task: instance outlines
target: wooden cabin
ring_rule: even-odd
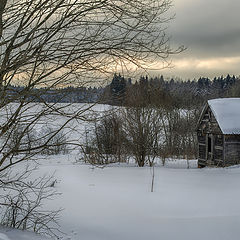
[[[198,167],[213,166],[219,166],[223,167],[232,165],[236,164],[240,164],[240,98],[222,98],[218,99],[213,99],[208,101],[204,107],[199,119],[197,126],[198,150]]]

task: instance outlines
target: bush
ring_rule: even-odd
[[[84,154],[84,161],[88,162],[92,164],[97,164],[101,165],[116,162],[124,162],[125,158],[123,153],[125,149],[124,145],[126,140],[124,133],[122,129],[122,123],[118,115],[114,112],[106,112],[99,122],[96,122],[94,128],[92,132],[90,141],[86,140],[85,146],[83,150]]]
[[[40,134],[40,138],[39,138],[41,143],[44,147],[42,151],[41,150],[41,154],[52,155],[63,154],[67,154],[69,151],[67,144],[67,138],[65,134],[61,131],[57,131],[57,132],[52,128],[48,126],[44,126],[42,129]]]

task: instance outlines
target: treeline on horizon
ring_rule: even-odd
[[[190,108],[194,105],[201,105],[209,99],[227,97],[240,97],[240,79],[237,77],[228,75],[225,77],[216,77],[211,80],[209,78],[201,77],[197,80],[191,80],[185,81],[178,79],[165,80],[163,76],[151,78],[147,76],[141,76],[139,80],[134,83],[132,83],[131,79],[126,79],[119,74],[115,74],[111,83],[105,88],[104,93],[105,94],[103,98],[107,104],[132,106],[137,105],[141,106],[147,105],[171,107],[182,108]]]
[[[181,108],[189,108],[194,105],[202,105],[206,100],[215,98],[230,97],[240,97],[240,81],[239,77],[227,75],[227,76],[216,77],[212,79],[201,77],[197,80],[192,80],[184,81],[180,79],[166,79],[162,76],[153,78],[146,76],[141,76],[138,81],[132,82],[132,78],[126,78],[118,74],[114,74],[113,78],[110,84],[105,87],[72,87],[74,86],[58,89],[49,89],[43,88],[30,90],[28,101],[41,102],[41,101],[67,103],[103,103],[112,105],[133,106],[137,105],[142,106],[150,105],[158,107],[165,106]],[[21,91],[24,91],[24,87],[14,86],[8,86],[8,96],[12,96],[21,94]]]

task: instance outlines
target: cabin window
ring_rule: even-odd
[[[212,150],[212,144],[211,137],[208,137],[208,152],[211,152]]]

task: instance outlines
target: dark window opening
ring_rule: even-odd
[[[211,152],[212,150],[212,144],[211,137],[208,137],[208,152]]]

